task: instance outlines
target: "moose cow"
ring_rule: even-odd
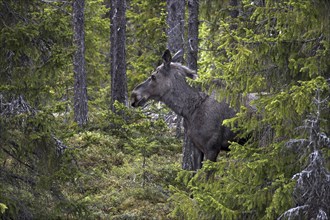
[[[229,142],[235,138],[235,133],[229,128],[222,125],[224,120],[235,116],[235,111],[224,101],[220,102],[190,86],[186,81],[186,77],[194,79],[197,77],[196,72],[181,64],[174,61],[178,58],[174,55],[172,60],[170,51],[166,50],[163,55],[163,64],[157,67],[148,79],[135,87],[131,94],[131,105],[134,107],[143,106],[149,100],[160,101],[164,103],[177,114],[183,117],[185,121],[184,125],[186,129],[186,133],[194,145],[203,155],[205,160],[217,161],[216,160],[220,150],[228,150]],[[201,167],[200,163],[197,168]]]

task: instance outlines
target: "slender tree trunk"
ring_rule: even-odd
[[[117,22],[115,22],[115,20],[114,15],[115,17],[117,12],[116,5],[116,0],[110,0],[110,68],[111,86],[111,105],[110,107],[113,111],[112,94],[112,90],[114,82],[115,73],[114,72],[114,67],[116,62],[115,60],[116,56],[114,56],[116,48],[115,45],[116,33],[118,32],[114,31],[118,28],[116,28]]]
[[[185,0],[167,0],[167,10],[168,14],[167,19],[168,28],[167,33],[168,39],[168,43],[167,47],[171,52],[173,54],[180,50],[184,50],[184,32],[185,18],[184,20],[185,14]],[[180,59],[179,61],[183,62],[183,57],[181,61]]]
[[[87,95],[86,75],[85,66],[85,42],[84,19],[84,10],[85,0],[73,0],[73,17],[74,39],[74,45],[76,46],[76,50],[73,57],[74,73],[75,80],[74,85],[74,120],[81,126],[87,123],[88,116]]]
[[[111,107],[114,112],[115,110],[113,104],[116,100],[123,104],[127,105],[127,89],[126,66],[126,0],[111,0],[110,11],[110,20],[111,24],[110,29],[110,41],[111,45],[110,54],[111,59],[110,63],[111,87]]]
[[[168,39],[167,48],[171,51],[172,55],[180,50],[184,51],[184,26],[185,20],[184,22],[185,12],[185,0],[167,0],[167,22],[168,26],[167,35]],[[182,121],[182,117],[181,116],[177,116],[178,118],[176,132],[176,136],[179,137],[182,135],[181,126]],[[179,62],[183,62],[183,56],[182,59],[177,61]]]
[[[199,22],[198,18],[199,10],[199,0],[188,0],[188,11],[189,15],[188,22],[188,30],[187,53],[187,63],[188,67],[197,71],[197,65],[198,43],[198,28]],[[187,136],[185,131],[185,135],[183,149],[183,155],[182,168],[186,170],[196,170],[201,168],[201,163],[203,156],[202,152],[197,149],[192,142]]]
[[[197,71],[197,65],[198,45],[198,33],[199,22],[198,18],[199,12],[199,1],[197,0],[188,0],[188,11],[189,15],[188,22],[188,36],[187,55],[187,59],[188,67],[192,69]]]

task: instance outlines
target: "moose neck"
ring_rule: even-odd
[[[177,114],[189,120],[196,108],[205,100],[206,96],[205,94],[198,91],[187,84],[183,78],[182,80],[184,81],[178,80],[175,84],[171,90],[162,97],[160,101],[164,102],[167,106]]]

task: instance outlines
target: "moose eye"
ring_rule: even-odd
[[[152,73],[151,78],[152,80],[156,80],[156,76],[153,74]]]

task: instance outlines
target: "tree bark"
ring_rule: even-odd
[[[187,61],[188,67],[192,69],[197,71],[197,65],[198,45],[198,33],[199,22],[198,18],[199,12],[199,1],[197,0],[188,0],[188,12],[189,16],[188,21],[188,35],[187,56]]]
[[[110,52],[111,62],[110,60],[111,90],[111,110],[116,111],[113,104],[117,101],[126,105],[127,107],[127,88],[126,65],[126,0],[111,0],[110,11],[110,20],[111,24],[110,29],[110,41],[111,45]]]
[[[85,0],[74,0],[73,5],[73,18],[74,40],[74,45],[76,46],[76,50],[73,57],[74,73],[75,82],[74,83],[74,120],[81,126],[87,123],[88,117],[87,94],[86,76],[85,65],[85,41],[84,18],[84,10]]]
[[[168,28],[167,32],[168,40],[167,46],[168,48],[171,52],[173,54],[180,50],[184,50],[184,30],[185,18],[184,20],[185,14],[185,0],[167,0],[167,13],[168,11],[167,20]],[[183,56],[182,59],[177,62],[183,62]]]
[[[189,68],[197,71],[197,65],[198,43],[198,28],[199,22],[198,18],[199,10],[199,0],[188,0],[188,12],[189,16],[188,21],[188,31],[187,54],[187,64]],[[201,168],[201,162],[203,158],[202,152],[196,147],[188,137],[186,133],[186,128],[185,131],[185,135],[183,149],[183,155],[182,168],[186,170],[196,170]]]
[[[182,55],[184,51],[184,27],[185,23],[184,19],[185,15],[185,0],[167,0],[167,22],[168,26],[167,35],[168,38],[167,47],[171,52],[173,54],[174,54],[180,50],[182,50]],[[176,137],[179,137],[178,138],[182,136],[181,126],[182,122],[182,118],[181,116],[177,116]],[[176,62],[183,62],[183,57],[182,57]]]

